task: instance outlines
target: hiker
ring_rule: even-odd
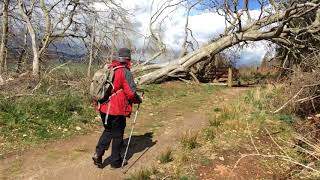
[[[129,117],[132,111],[132,105],[133,103],[137,104],[142,103],[142,99],[136,92],[136,85],[132,74],[130,70],[131,62],[131,53],[130,49],[126,48],[120,48],[109,67],[114,69],[114,75],[113,82],[114,88],[111,93],[110,100],[100,103],[96,102],[96,109],[99,110],[103,124],[104,124],[104,130],[97,144],[96,149],[96,153],[93,158],[94,164],[101,168],[102,166],[102,158],[104,154],[106,149],[108,149],[112,140],[112,150],[110,159],[111,161],[111,168],[117,168],[121,167],[122,163],[121,151],[123,143],[124,130],[126,126],[126,117]],[[105,119],[107,121],[105,124]]]

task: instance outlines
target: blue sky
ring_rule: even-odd
[[[260,5],[258,1],[256,0],[249,0],[249,9],[251,10],[260,9]],[[244,7],[244,1],[242,0],[240,0],[239,6],[240,5],[239,7],[242,7],[240,8]]]
[[[260,9],[260,5],[259,1],[255,0],[249,0],[249,9],[252,10]],[[207,5],[210,4],[208,5],[212,4],[212,0],[204,0],[200,3],[204,5],[203,7],[202,5],[202,9],[203,8],[206,9],[207,7],[205,5],[207,4]],[[240,8],[244,8],[245,7],[244,2],[244,0],[239,0],[238,6],[236,7]],[[220,0],[220,3],[223,4],[224,0]],[[230,1],[230,5],[232,5],[232,0]],[[198,9],[201,9],[201,7],[199,7],[198,5]],[[268,3],[267,1],[266,3]]]

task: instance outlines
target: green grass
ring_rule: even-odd
[[[183,180],[194,180],[198,178],[192,176],[190,176],[192,177],[188,176],[182,176],[178,179]]]
[[[21,149],[25,146],[33,145],[49,141],[50,140],[64,138],[77,134],[83,134],[89,131],[91,127],[96,125],[94,118],[97,114],[92,105],[88,95],[88,87],[90,82],[86,79],[87,65],[79,63],[70,63],[62,65],[54,63],[49,65],[42,74],[41,81],[35,83],[31,82],[34,86],[28,81],[22,81],[14,85],[13,90],[19,90],[19,94],[30,94],[30,90],[35,89],[32,96],[26,96],[6,98],[8,96],[17,94],[17,92],[0,92],[0,139],[2,145],[0,150],[2,155],[12,151]],[[95,64],[91,72],[98,68]],[[79,126],[82,130],[75,130]],[[3,93],[6,97],[1,96]]]
[[[177,83],[173,82],[173,83],[158,84],[154,84],[140,87],[146,89],[145,96],[149,101],[150,105],[161,105],[159,106],[167,105],[168,103],[176,101],[180,99],[193,99],[195,104],[199,103],[199,101],[206,100],[206,96],[204,95],[211,94],[215,91],[222,89],[222,87],[218,87],[210,85],[200,85],[196,86],[183,83]],[[188,104],[191,105],[193,104]]]
[[[90,100],[88,96],[88,88],[89,82],[86,78],[86,65],[73,63],[51,70],[58,65],[52,64],[46,71],[45,76],[43,76],[39,87],[35,92],[33,96],[26,96],[11,98],[0,97],[0,140],[5,145],[1,147],[1,151],[8,152],[14,149],[19,151],[20,145],[32,145],[46,142],[50,140],[63,138],[82,133],[86,130],[90,131],[94,117],[98,115],[93,108]],[[184,83],[171,82],[162,84],[149,85],[140,87],[147,89],[139,118],[154,119],[155,121],[145,122],[144,127],[156,132],[159,128],[163,126],[162,121],[166,121],[165,117],[163,112],[167,110],[168,106],[175,107],[173,111],[184,112],[185,107],[194,108],[201,106],[202,102],[206,100],[206,94],[215,92],[221,89],[213,86],[201,85],[187,85]],[[75,130],[76,125],[82,128],[81,133]],[[28,94],[29,92],[20,91],[21,94]],[[181,106],[175,106],[175,104],[181,104]],[[151,112],[155,116],[149,116]],[[5,96],[9,95],[5,92]]]
[[[173,161],[172,149],[171,151],[171,149],[167,149],[166,151],[161,154],[160,154],[159,158],[158,158],[161,164],[169,163],[169,162]]]
[[[30,130],[38,130],[39,134],[46,134],[43,129],[51,129],[59,125],[62,128],[67,128],[77,123],[83,123],[85,124],[92,120],[89,120],[94,117],[94,113],[91,113],[92,109],[89,105],[89,103],[84,103],[82,97],[75,95],[69,94],[52,97],[40,96],[22,98],[15,100],[0,98],[0,112],[1,132],[16,130],[22,133],[26,133]]]
[[[287,114],[279,114],[281,115],[277,115],[279,116],[279,120],[283,121],[284,122],[289,124],[293,124],[294,123],[294,119],[293,115]]]
[[[95,112],[88,101],[87,102],[83,96],[82,96],[69,93],[52,96],[38,95],[24,97],[15,99],[8,99],[0,96],[0,135],[5,142],[9,151],[10,146],[16,146],[26,144],[36,144],[47,141],[51,139],[57,139],[69,136],[76,133],[82,133],[75,130],[76,126],[85,126],[92,123],[96,115]]]

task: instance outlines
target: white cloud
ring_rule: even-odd
[[[223,32],[225,25],[224,17],[212,12],[206,11],[198,11],[189,17],[189,27],[192,31],[195,38],[201,45],[207,42],[214,37]],[[174,51],[179,50],[184,37],[184,28],[186,20],[185,13],[185,9],[181,8],[182,9],[177,9],[174,13],[170,14],[166,20],[163,28],[165,31],[163,39],[168,48]],[[122,6],[126,9],[131,10],[132,15],[131,20],[139,25],[136,27],[141,34],[148,36],[149,34],[149,23],[151,14],[150,9],[152,1],[138,0],[132,0],[128,1],[122,1]],[[239,64],[246,64],[254,62],[260,61],[264,55],[266,51],[264,43],[259,43],[259,42],[244,48],[240,53],[240,60]],[[144,39],[142,36],[137,39],[135,35],[135,40],[136,46],[141,47],[143,46]],[[259,15],[259,10],[252,10],[250,15],[254,18],[257,18]],[[164,2],[163,0],[155,0],[153,10],[155,10],[160,4]],[[169,12],[173,9],[170,9],[165,12]]]
[[[267,50],[266,46],[266,42],[260,41],[262,42],[253,42],[251,43],[243,49],[240,53],[240,60],[237,65],[239,66],[251,64],[255,65],[259,65],[259,64],[265,55],[265,54]]]

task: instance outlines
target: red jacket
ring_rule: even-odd
[[[96,109],[100,111],[100,112],[107,113],[107,109],[110,102],[110,108],[109,115],[118,115],[125,116],[127,117],[131,115],[132,109],[132,104],[135,103],[141,103],[141,98],[137,95],[136,90],[136,84],[135,84],[133,76],[129,68],[130,67],[128,63],[124,64],[119,63],[121,62],[113,61],[109,68],[113,68],[119,66],[126,66],[123,68],[119,68],[115,70],[114,79],[113,81],[114,89],[112,93],[113,95],[110,101],[96,106]]]

